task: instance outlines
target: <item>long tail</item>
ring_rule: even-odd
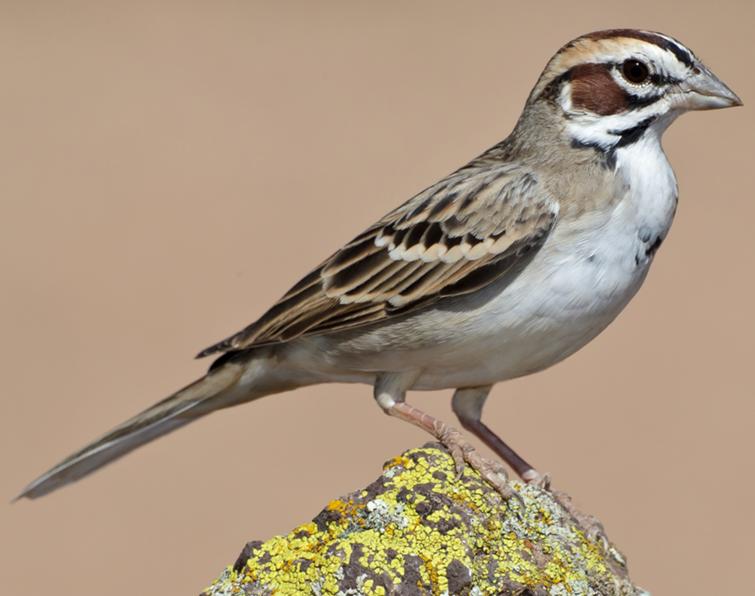
[[[16,498],[37,498],[85,476],[142,445],[176,429],[210,412],[242,400],[233,400],[233,393],[241,374],[241,367],[233,364],[227,364],[212,371],[205,376],[118,426],[102,437],[76,452],[30,483]]]

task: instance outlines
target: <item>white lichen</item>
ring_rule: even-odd
[[[366,523],[368,527],[383,533],[387,527],[392,524],[399,529],[407,528],[408,520],[404,514],[404,506],[400,502],[392,506],[381,499],[375,499],[370,501],[366,505]]]

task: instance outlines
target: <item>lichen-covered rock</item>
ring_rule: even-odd
[[[228,568],[204,594],[211,596],[293,594],[336,595],[543,595],[637,595],[645,593],[630,583],[622,556],[604,540],[591,540],[578,520],[549,492],[528,485],[513,484],[521,498],[504,500],[469,467],[458,478],[450,455],[438,445],[408,451],[385,464],[383,474],[367,488],[331,502],[314,520],[293,530],[289,535],[247,545],[235,565]]]

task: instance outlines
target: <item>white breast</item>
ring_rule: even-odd
[[[624,185],[622,199],[602,212],[587,215],[581,226],[582,232],[557,247],[568,265],[557,277],[557,284],[565,291],[572,291],[577,302],[590,302],[590,296],[603,299],[605,308],[612,310],[616,304],[622,303],[620,309],[634,295],[646,274],[655,252],[669,231],[677,205],[677,185],[673,171],[661,147],[659,134],[651,129],[637,143],[615,150],[616,175]],[[578,300],[580,294],[584,300]]]
[[[661,146],[660,136],[664,130],[651,127],[641,139],[628,147],[620,148],[616,151],[616,171],[627,183],[627,196],[617,209],[614,217],[611,222],[611,227],[626,227],[628,232],[633,228],[640,242],[639,251],[649,243],[657,246],[665,237],[670,227],[676,210],[678,191],[676,179],[672,169]]]

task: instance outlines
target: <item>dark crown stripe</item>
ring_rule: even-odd
[[[597,40],[618,37],[632,38],[651,43],[674,54],[676,58],[688,67],[693,67],[694,61],[691,52],[677,42],[657,34],[650,32],[631,29],[609,29],[611,30],[600,31],[584,35],[581,39],[590,39]]]

